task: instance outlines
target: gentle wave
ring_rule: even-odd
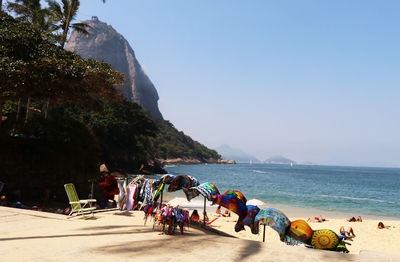
[[[252,170],[252,172],[256,173],[260,173],[265,174],[268,172],[257,170]]]
[[[382,200],[376,199],[364,198],[360,198],[344,196],[326,195],[320,195],[320,197],[333,198],[347,199],[351,200],[368,201],[384,203],[396,204],[400,204],[396,202]]]

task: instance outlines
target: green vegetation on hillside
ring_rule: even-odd
[[[160,131],[158,132],[156,137],[153,140],[155,153],[157,158],[164,159],[178,158],[187,159],[197,159],[203,162],[220,159],[220,155],[214,150],[209,149],[203,145],[198,142],[193,140],[182,132],[177,130],[169,121],[161,120],[157,120],[157,125]]]

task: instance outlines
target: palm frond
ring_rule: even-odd
[[[48,8],[52,13],[52,15],[59,17],[62,17],[62,13],[63,13],[61,5],[56,1],[54,0],[47,0]]]
[[[86,35],[84,36],[89,36],[90,34],[87,29],[91,28],[88,24],[82,23],[73,23],[71,27],[79,33]]]
[[[71,7],[71,11],[70,15],[71,17],[71,21],[75,20],[76,14],[77,16],[77,12],[79,9],[80,5],[80,1],[78,0],[72,0]]]
[[[64,18],[69,16],[69,12],[71,1],[72,0],[63,0],[61,1],[62,3],[63,16]]]

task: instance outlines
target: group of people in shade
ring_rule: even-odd
[[[207,213],[208,212],[203,212],[203,219],[201,219],[199,215],[197,210],[195,208],[192,213],[190,217],[190,221],[193,222],[198,222],[202,223],[204,222],[209,223],[209,219]],[[221,207],[222,206],[218,206],[217,210],[216,211],[217,217],[229,217],[231,216],[231,212],[230,214],[229,210],[225,210],[224,214],[223,212],[222,214]]]
[[[356,236],[352,227],[349,227],[348,230],[345,230],[344,226],[341,226],[340,229],[340,237],[344,239],[348,239],[351,240]],[[309,217],[307,220],[307,222],[323,222],[328,220],[324,218],[320,215],[316,217]],[[349,222],[361,222],[363,221],[361,216],[355,217],[353,215],[353,217],[346,219]],[[378,229],[391,228],[391,226],[385,225],[384,226],[383,222],[379,222],[377,227]]]

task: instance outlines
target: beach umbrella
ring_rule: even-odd
[[[232,190],[228,190],[222,195],[217,195],[213,198],[215,203],[226,208],[227,209],[235,213],[239,216],[239,219],[243,219],[247,214],[247,208],[246,204],[247,200],[244,196],[240,191]]]
[[[250,227],[253,234],[258,234],[259,230],[259,223],[257,222],[255,222],[255,218],[260,210],[260,208],[256,206],[252,205],[247,205],[247,214],[243,219],[239,219],[236,225],[235,226],[235,231],[238,232],[245,229],[244,228],[245,225]]]
[[[193,187],[195,187],[199,185],[199,183],[197,179],[191,176],[187,175],[179,175],[177,176],[171,180],[170,185],[168,189],[168,192],[174,192],[181,189],[185,188],[186,189]]]
[[[287,229],[290,225],[290,221],[284,213],[274,208],[267,208],[265,209],[261,209],[258,213],[255,219],[255,222],[258,222],[264,225],[264,234],[263,241],[265,241],[265,225],[269,226],[275,230],[279,235],[282,242],[284,239],[285,233]]]
[[[184,188],[183,189],[188,200],[189,201],[200,194],[208,200],[211,201],[213,201],[214,197],[220,193],[218,189],[215,184],[208,182],[202,184],[201,185],[189,188],[188,189]]]

